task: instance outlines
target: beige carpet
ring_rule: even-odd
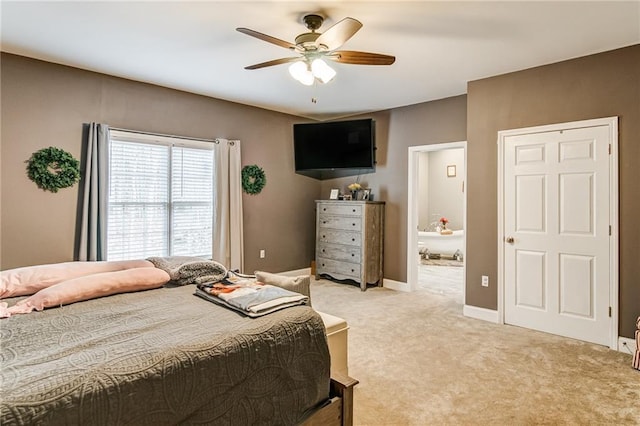
[[[499,325],[463,317],[461,299],[424,290],[413,293],[403,293],[381,288],[370,288],[364,293],[354,286],[322,280],[312,282],[312,297],[314,308],[346,319],[349,324],[349,374],[360,382],[355,391],[355,425],[640,425],[640,372],[631,368],[631,356],[604,347],[516,327]]]

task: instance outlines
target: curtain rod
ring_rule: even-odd
[[[113,127],[109,127],[110,130],[121,131],[133,133],[142,134],[153,136],[176,138],[197,141],[208,142],[219,143],[218,139],[208,139],[191,137],[166,134],[149,132],[120,128]]]

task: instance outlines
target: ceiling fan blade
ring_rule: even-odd
[[[339,48],[357,32],[363,25],[361,22],[353,18],[347,17],[336,23],[320,35],[316,41],[317,45],[325,45],[329,51],[334,50]]]
[[[335,51],[325,57],[340,63],[364,65],[392,65],[395,61],[395,56],[367,52],[353,51]]]
[[[250,70],[258,69],[271,66],[278,65],[286,63],[294,62],[302,59],[300,58],[302,57],[291,57],[289,58],[283,58],[269,61],[248,66],[245,67],[245,69]]]
[[[236,30],[242,33],[259,39],[291,50],[295,50],[296,46],[291,43],[268,35],[246,28],[239,27],[241,28],[236,28]]]

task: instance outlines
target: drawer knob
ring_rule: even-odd
[[[326,224],[327,222],[328,221],[323,221],[323,224]]]
[[[354,223],[352,223],[352,226],[356,226],[356,224]]]
[[[355,213],[357,211],[355,209],[351,209],[353,210],[351,211]]]
[[[323,207],[323,211],[326,211],[328,209],[324,208]]]
[[[325,251],[325,249],[322,249],[323,254]]]
[[[354,257],[356,255],[352,253],[351,256]]]
[[[325,265],[323,262],[322,266],[324,267]]]
[[[355,242],[355,238],[352,238],[352,241]]]
[[[351,269],[351,272],[354,272],[354,269]]]

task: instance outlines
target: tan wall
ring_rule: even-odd
[[[36,150],[53,144],[79,156],[82,122],[100,121],[119,127],[190,136],[235,138],[243,140],[243,164],[259,164],[267,173],[268,185],[260,196],[244,196],[246,269],[288,270],[306,267],[314,255],[314,199],[328,198],[330,188],[345,188],[354,178],[320,181],[293,174],[291,124],[304,120],[251,107],[4,54],[2,58],[1,233],[1,268],[72,259],[77,187],[52,194],[41,192],[26,178],[24,161]],[[407,150],[409,146],[468,140],[467,259],[466,304],[493,309],[497,307],[496,281],[497,277],[497,153],[496,138],[498,130],[618,115],[620,119],[620,335],[633,337],[633,321],[640,313],[640,262],[637,262],[640,237],[640,196],[636,164],[640,158],[640,45],[632,47],[469,83],[467,95],[364,115],[376,119],[378,167],[376,173],[361,176],[361,182],[373,189],[376,200],[386,201],[385,248],[385,278],[406,282]],[[480,287],[480,275],[490,276],[490,287]],[[258,249],[267,249],[267,259],[258,260]]]
[[[313,200],[319,197],[319,184],[314,180],[294,174],[291,124],[300,120],[295,117],[242,105],[3,53],[1,65],[2,121],[1,138],[1,250],[0,267],[4,269],[26,265],[72,260],[78,186],[62,190],[55,194],[38,189],[26,176],[25,162],[33,152],[50,145],[67,150],[79,159],[81,151],[82,124],[90,121],[103,122],[115,127],[203,138],[223,137],[242,140],[243,165],[256,163],[266,171],[267,185],[261,194],[252,196],[244,194],[245,270],[266,269],[274,271],[292,270],[308,266],[314,255],[315,216]],[[266,249],[266,259],[259,259],[259,249]]]
[[[468,241],[466,296],[468,304],[495,310],[497,306],[497,178],[497,132],[501,130],[613,116],[619,116],[620,248],[620,335],[631,338],[634,334],[635,320],[640,313],[640,219],[640,169],[638,165],[640,158],[640,45],[468,83]],[[480,287],[481,275],[490,276],[490,287]]]
[[[406,266],[408,156],[408,147],[447,142],[466,141],[466,95],[364,115],[362,117],[373,117],[376,121],[377,166],[375,173],[365,174],[360,177],[360,182],[366,187],[372,188],[375,200],[386,201],[385,215],[384,272],[385,278],[403,282],[407,281]],[[355,180],[356,176],[322,181],[322,198],[328,198],[331,187],[347,191],[346,186]]]

